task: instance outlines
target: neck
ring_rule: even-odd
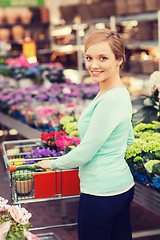
[[[113,88],[120,87],[124,87],[124,86],[120,78],[120,76],[116,76],[116,78],[108,79],[104,81],[100,82],[99,83],[100,89],[100,93],[102,94],[109,90]]]

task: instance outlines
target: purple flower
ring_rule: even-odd
[[[57,150],[50,150],[49,146],[48,148],[42,148],[38,147],[34,150],[32,150],[30,154],[26,155],[25,159],[36,158],[50,157],[54,157],[61,156],[62,154],[58,152],[55,151]]]

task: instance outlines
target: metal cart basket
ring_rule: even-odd
[[[4,154],[4,160],[9,180],[10,191],[11,195],[11,200],[13,204],[19,204],[45,201],[78,198],[80,192],[79,188],[78,169],[62,170],[53,171],[49,170],[41,172],[42,169],[26,169],[16,170],[27,165],[26,163],[33,161],[46,160],[52,160],[55,158],[53,157],[25,159],[25,157],[38,147],[42,147],[42,143],[40,139],[30,139],[27,140],[6,141],[2,143]],[[65,224],[46,227],[31,229],[33,230],[37,230],[65,226],[70,226],[78,224],[76,223],[68,223],[70,224]],[[63,210],[66,209],[62,205]]]

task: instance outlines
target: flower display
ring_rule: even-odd
[[[30,153],[25,156],[25,159],[34,159],[39,158],[54,157],[60,156],[63,155],[59,152],[55,152],[57,151],[53,149],[51,150],[48,146],[48,148],[37,147],[36,149],[31,151]],[[35,161],[37,160],[31,161],[33,160],[29,161],[28,161],[25,163],[23,164],[29,164],[37,162]]]
[[[135,157],[142,153],[142,149],[144,142],[142,139],[135,139],[134,143],[130,146],[128,147],[125,153],[125,158],[127,161],[128,162],[134,157]]]
[[[160,160],[151,160],[147,162],[144,164],[144,165],[146,169],[149,173],[153,173],[153,168],[155,164],[159,164],[160,166]]]
[[[145,96],[139,99],[136,99],[132,101],[132,103],[140,106],[139,110],[133,114],[133,116],[132,120],[134,124],[137,124],[141,122],[148,123],[152,122],[154,120],[160,120],[160,71],[156,71],[151,74],[149,79],[150,81],[150,96]]]
[[[157,190],[160,191],[160,122],[156,121],[151,122],[147,124],[148,123],[140,123],[134,127],[135,140],[133,144],[127,148],[126,152],[125,153],[125,158],[131,170],[133,175],[137,181],[139,181],[144,184]]]
[[[30,212],[29,214],[28,212],[25,208],[21,208],[18,206],[11,206],[11,209],[10,207],[9,212],[12,217],[16,222],[21,224],[22,225],[26,225],[31,217],[32,216]]]
[[[140,136],[144,133],[146,134],[142,136],[146,136],[145,135],[147,136],[148,134],[148,136],[157,131],[159,131],[160,126],[160,122],[158,121],[151,121],[153,122],[146,124],[148,123],[142,123],[142,122],[135,126],[134,129],[134,136],[137,137],[142,137]]]
[[[79,133],[77,129],[77,122],[79,118],[79,116],[74,117],[70,116],[64,116],[60,118],[59,126],[58,127],[59,129],[63,129],[69,136],[70,137],[74,137],[72,136],[79,137]]]
[[[72,83],[53,83],[49,89],[45,89],[43,85],[39,86],[33,85],[35,86],[25,88],[13,87],[9,85],[9,83],[5,84],[1,83],[0,86],[0,107],[6,114],[6,112],[11,115],[23,122],[30,125],[35,128],[37,128],[42,131],[45,131],[53,127],[57,127],[59,119],[59,115],[63,114],[64,115],[76,116],[81,114],[84,108],[90,103],[90,99],[88,99],[86,93],[84,95],[84,89],[87,88],[87,92],[92,94],[92,98],[97,94],[98,88],[93,85],[87,85],[81,84],[77,85]],[[71,136],[78,136],[78,132],[74,132]],[[76,123],[70,125],[73,127]],[[76,131],[75,129],[71,129],[74,131]],[[66,131],[71,131],[70,129]]]
[[[23,239],[28,240],[32,238],[27,237],[27,235],[30,236],[29,229],[31,226],[30,222],[29,221],[32,215],[26,209],[16,205],[15,207],[14,205],[12,206],[7,204],[8,202],[8,200],[7,200],[2,197],[0,197],[0,239],[3,240],[12,240],[16,239],[17,240],[21,240]],[[35,239],[38,239],[33,233],[32,236],[35,236]]]
[[[154,94],[157,89],[159,93],[158,92],[158,97],[160,100],[160,71],[156,71],[154,72],[150,75],[150,79],[151,85],[150,83],[151,87],[151,94]]]
[[[48,132],[50,133],[44,132],[42,133],[40,138],[41,138],[42,141],[44,146],[48,146],[52,149],[56,149],[58,151],[64,151],[65,149],[66,148],[70,146],[77,146],[80,142],[79,138],[75,137],[67,137],[67,133],[64,131],[60,130],[59,132]]]

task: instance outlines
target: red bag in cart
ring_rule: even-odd
[[[80,184],[78,174],[78,169],[75,169],[71,170],[66,170],[51,172],[47,172],[34,174],[35,182],[35,199],[40,198],[50,198],[55,197],[58,195],[63,196],[61,197],[66,196],[79,195],[80,193]]]

